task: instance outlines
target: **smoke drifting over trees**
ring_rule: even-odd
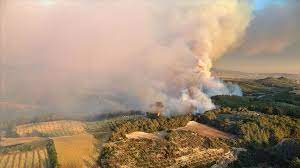
[[[16,102],[35,105],[52,112],[101,112],[136,109],[148,111],[154,102],[162,102],[166,109],[165,114],[186,112],[192,105],[199,113],[215,107],[209,97],[221,94],[230,94],[241,95],[239,88],[234,85],[226,86],[219,80],[211,76],[210,71],[214,60],[220,57],[228,50],[235,46],[243,35],[251,18],[251,12],[247,1],[233,0],[192,0],[188,1],[180,0],[153,1],[139,0],[120,0],[86,1],[80,0],[52,1],[21,1],[12,0],[7,3],[5,10],[0,14],[5,15],[5,48],[0,54],[6,58],[5,67],[6,78],[5,101]]]

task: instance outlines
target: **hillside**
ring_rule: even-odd
[[[234,157],[232,152],[227,145],[218,139],[213,139],[204,137],[189,131],[179,130],[175,130],[167,133],[164,139],[151,139],[147,138],[133,139],[126,139],[121,141],[106,143],[104,146],[101,157],[101,166],[106,167],[155,167],[193,167],[202,166],[206,167],[227,159],[232,161]]]
[[[186,115],[168,118],[162,117],[152,119],[144,118],[139,118],[116,122],[112,128],[112,134],[108,142],[104,144],[99,161],[101,167],[149,167],[150,165],[153,167],[192,167],[213,165],[220,162],[223,164],[227,164],[235,158],[233,150],[225,143],[225,139],[229,139],[234,136],[193,121],[191,116]]]

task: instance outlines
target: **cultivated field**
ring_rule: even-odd
[[[75,135],[85,133],[85,129],[86,125],[84,123],[77,121],[71,121],[61,120],[63,121],[58,121],[44,122],[32,124],[20,125],[16,127],[16,133],[21,136],[36,136],[53,137],[71,135]]]
[[[50,167],[47,165],[49,165],[47,157],[48,157],[46,148],[38,148],[40,149],[31,150],[33,151],[16,152],[4,154],[0,154],[0,168],[46,168]]]
[[[54,141],[55,146],[57,153],[58,161],[61,166],[61,168],[82,168],[87,167],[89,168],[95,165],[95,159],[96,159],[98,155],[97,150],[95,146],[97,142],[92,135],[88,134],[82,134],[80,135],[68,136],[62,137],[58,137],[52,138]]]

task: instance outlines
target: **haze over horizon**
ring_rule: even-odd
[[[300,24],[300,1],[292,0],[255,0],[253,5],[255,9],[253,17],[247,30],[244,38],[241,42],[240,46],[234,49],[229,52],[215,63],[216,68],[247,72],[262,73],[285,73],[300,74],[300,34],[299,30]]]

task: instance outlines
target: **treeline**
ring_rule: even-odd
[[[246,152],[241,152],[238,157],[237,161],[230,164],[229,168],[252,167],[258,167],[263,165],[267,167],[294,168],[299,168],[300,164],[300,119],[292,118],[287,116],[269,115],[246,110],[248,108],[240,108],[233,110],[230,108],[221,108],[216,110],[206,111],[203,115],[199,116],[198,120],[203,123],[213,126],[221,130],[237,135],[237,139],[231,139],[226,142],[232,146],[248,148]]]
[[[56,149],[55,148],[54,141],[51,139],[50,138],[46,146],[47,152],[48,153],[49,165],[50,168],[59,168],[60,166],[58,162]]]
[[[124,139],[126,134],[136,131],[141,131],[150,133],[158,131],[166,130],[186,126],[187,123],[193,119],[193,115],[183,115],[181,116],[176,116],[168,118],[169,117],[160,117],[152,119],[146,118],[139,118],[122,121],[116,122],[115,125],[110,128],[114,131],[113,132],[109,140],[110,141],[115,141],[119,140]]]
[[[91,122],[94,121],[98,121],[111,119],[119,117],[128,116],[141,115],[145,115],[145,112],[133,110],[129,110],[131,111],[123,111],[117,112],[105,113],[97,114],[90,116],[87,117],[83,120]]]
[[[240,153],[237,160],[229,165],[228,167],[230,168],[251,167],[258,167],[263,165],[266,167],[270,167],[291,168],[299,168],[300,166],[300,140],[298,139],[287,139],[285,140],[284,140],[279,144],[273,147],[267,148],[252,149],[248,149],[248,151]]]
[[[254,111],[258,111],[266,114],[279,115],[287,115],[293,117],[300,118],[300,96],[293,95],[289,93],[283,92],[285,93],[279,93],[275,95],[259,99],[257,98],[253,98],[234,96],[224,96],[226,95],[219,96],[215,96],[212,98],[215,104],[216,104],[222,107],[229,107],[235,109],[242,107],[244,107],[250,110]]]
[[[239,108],[238,111],[233,111],[229,108],[222,108],[220,109],[212,110],[205,113],[199,117],[199,121],[206,124],[213,126],[221,130],[229,132],[235,134],[239,136],[239,144],[249,145],[256,146],[268,146],[276,144],[285,138],[300,138],[300,120],[284,116],[268,115],[249,111],[245,108]]]

